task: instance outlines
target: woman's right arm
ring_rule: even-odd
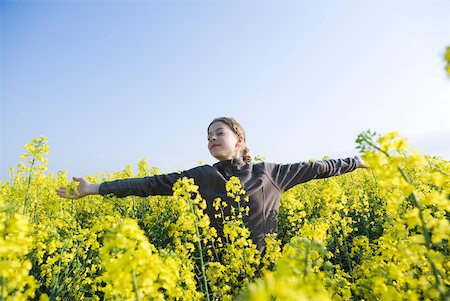
[[[112,194],[120,198],[132,195],[144,197],[152,195],[172,195],[173,193],[172,187],[178,179],[185,176],[188,177],[193,177],[194,172],[187,171],[180,173],[174,173],[159,175],[149,176],[141,178],[133,178],[116,180],[104,182],[100,184],[94,184],[87,181],[86,179],[74,177],[73,180],[80,183],[78,186],[78,191],[71,191],[67,194],[65,186],[55,190],[59,196],[66,198],[81,198],[88,195],[96,195],[94,194],[107,195]]]

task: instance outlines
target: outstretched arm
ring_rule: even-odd
[[[61,187],[56,190],[57,194],[62,197],[75,199],[84,197],[84,196],[97,194],[104,195],[112,194],[120,198],[132,195],[144,197],[152,195],[172,195],[173,193],[172,187],[178,179],[185,176],[189,178],[195,178],[196,173],[194,168],[189,171],[185,171],[181,173],[173,173],[160,175],[148,176],[141,178],[132,178],[109,181],[104,182],[100,184],[94,184],[89,182],[83,178],[72,178],[76,181],[80,183],[78,187],[77,191],[66,192],[66,187]]]
[[[94,195],[99,194],[99,188],[100,184],[97,184],[91,183],[84,178],[82,177],[73,177],[73,180],[79,183],[77,191],[72,190],[67,192],[66,187],[62,186],[56,190],[56,192],[60,197],[67,198],[76,199],[81,198],[88,195]]]
[[[311,180],[341,175],[352,171],[358,168],[368,168],[363,161],[358,155],[352,158],[340,159],[321,160],[313,162],[303,162],[292,164],[267,164],[268,172],[273,180],[281,191],[285,191],[298,184],[306,182]]]

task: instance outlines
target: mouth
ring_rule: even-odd
[[[219,146],[218,144],[214,144],[212,145],[211,145],[210,149],[214,149],[212,148]]]

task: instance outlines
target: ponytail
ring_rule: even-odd
[[[252,160],[250,153],[250,151],[248,147],[246,146],[244,146],[243,151],[243,160],[248,163],[250,163]]]

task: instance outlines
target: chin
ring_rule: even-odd
[[[213,157],[220,161],[225,160],[224,157],[222,157],[218,155],[213,155]]]
[[[219,158],[221,157],[220,152],[214,151],[215,150],[211,151],[210,152],[210,153],[213,157],[218,159]]]

